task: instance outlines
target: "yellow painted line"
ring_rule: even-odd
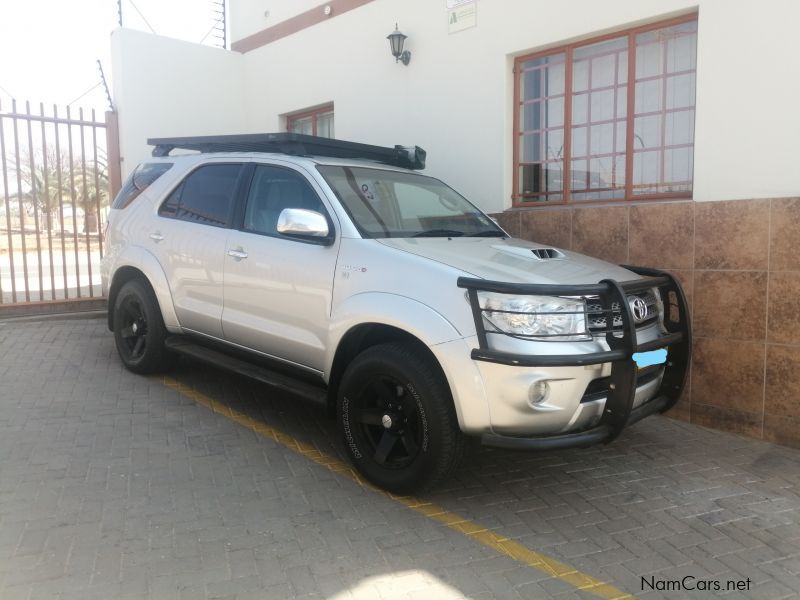
[[[250,430],[271,439],[287,448],[336,473],[347,477],[366,489],[381,494],[426,517],[442,524],[506,556],[561,580],[582,591],[607,600],[629,599],[635,597],[607,583],[579,571],[573,567],[531,549],[506,537],[500,535],[481,525],[429,502],[409,496],[397,496],[373,486],[348,464],[313,447],[261,421],[256,420],[225,405],[170,377],[164,377],[160,380],[167,387]]]

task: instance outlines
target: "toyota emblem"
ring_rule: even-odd
[[[647,318],[648,314],[648,307],[646,303],[642,298],[638,297],[633,297],[628,300],[634,317],[634,321],[637,323],[641,322]]]

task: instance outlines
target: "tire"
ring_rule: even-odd
[[[340,428],[348,454],[356,469],[370,482],[393,493],[404,494],[429,489],[448,477],[457,465],[463,452],[464,437],[459,428],[449,387],[438,367],[414,345],[409,343],[387,343],[370,347],[357,356],[347,367],[340,383],[337,403]]]
[[[126,369],[139,374],[150,374],[168,371],[174,364],[176,357],[165,349],[164,343],[167,333],[155,294],[147,282],[140,279],[134,279],[124,284],[117,296],[113,310],[113,329],[116,346],[121,359]]]

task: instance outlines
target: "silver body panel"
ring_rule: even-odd
[[[227,239],[230,233],[228,229],[170,219],[159,218],[146,238],[151,244],[150,251],[164,268],[171,285],[172,298],[176,316],[183,327],[222,338],[223,280],[224,259]],[[151,234],[163,237],[159,242],[149,238]]]
[[[639,276],[616,265],[561,249],[554,258],[540,259],[532,251],[542,245],[515,239],[483,238],[415,238],[363,239],[328,185],[315,168],[317,164],[347,164],[392,169],[367,162],[243,153],[163,158],[176,164],[126,210],[111,210],[107,254],[102,265],[105,289],[117,270],[128,265],[141,270],[153,286],[169,331],[192,331],[321,373],[327,380],[339,342],[353,327],[372,322],[400,328],[424,342],[440,363],[450,386],[462,431],[474,434],[490,432],[512,435],[548,435],[583,429],[598,421],[605,399],[580,402],[589,382],[609,374],[611,366],[526,368],[473,361],[469,352],[478,345],[473,318],[464,290],[455,285],[459,275],[516,283],[594,283],[607,278],[631,281]],[[167,194],[194,167],[214,161],[254,162],[286,166],[303,173],[322,200],[335,230],[335,242],[327,246],[158,217],[158,207]],[[494,348],[524,354],[580,354],[608,349],[604,339],[576,342],[531,342],[504,336],[491,336]],[[549,379],[550,391],[545,402],[532,406],[527,397],[532,382]],[[636,405],[651,399],[659,384],[651,382],[637,390]],[[655,325],[640,332],[640,342],[657,336],[659,327]],[[149,237],[155,231],[165,238],[157,242]]]
[[[231,231],[228,241],[228,250],[244,251],[248,256],[242,259],[225,254],[224,305],[222,312],[223,338],[239,345],[280,357],[322,371],[331,309],[332,281],[337,256],[338,244],[327,247],[240,231]]]

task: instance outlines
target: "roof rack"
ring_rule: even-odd
[[[279,153],[304,156],[311,155],[340,158],[363,159],[403,168],[419,170],[425,168],[426,151],[417,146],[405,147],[397,145],[392,148],[293,133],[263,133],[255,134],[209,136],[174,138],[151,138],[146,142],[154,147],[152,153],[153,157],[166,157],[175,149],[191,150],[203,153],[216,152],[256,152]]]

